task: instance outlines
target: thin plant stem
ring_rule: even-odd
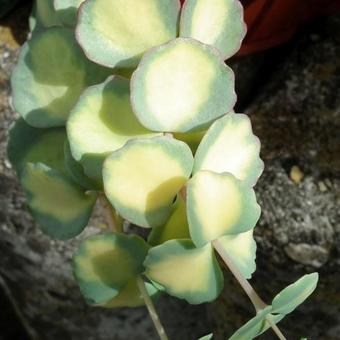
[[[160,339],[163,340],[168,340],[168,338],[162,325],[161,322],[151,298],[150,297],[146,289],[144,281],[140,275],[137,279],[137,284],[142,296],[149,313]]]
[[[249,298],[253,305],[257,313],[268,305],[263,301],[250,284],[244,277],[232,260],[227,252],[219,241],[219,239],[212,241],[212,245],[221,257],[227,266],[241,286]],[[267,321],[280,340],[286,340],[285,336],[284,336],[280,330],[270,319],[266,318]]]
[[[218,240],[214,240],[212,243],[215,249],[219,254],[227,266],[241,286],[251,301],[256,311],[257,312],[267,306],[266,304],[259,296],[250,284],[247,279],[245,279],[225,250],[224,248]]]
[[[144,281],[141,276],[137,276],[137,284],[150,316],[153,322],[157,332],[161,340],[169,340],[162,325],[154,305],[146,289]],[[121,228],[119,224],[116,223],[114,212],[111,205],[104,194],[100,192],[99,198],[102,205],[104,209],[105,217],[110,229],[114,233],[119,233],[123,232],[123,228]]]
[[[113,233],[120,233],[122,232],[122,228],[120,226],[116,221],[115,214],[111,205],[103,192],[99,194],[99,199],[102,206],[104,210],[105,218],[106,221],[110,229]]]
[[[266,318],[266,320],[271,327],[274,332],[280,340],[286,340],[286,338],[278,327],[273,321],[268,318]]]

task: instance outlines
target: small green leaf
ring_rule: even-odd
[[[256,224],[260,216],[261,207],[257,204],[254,190],[237,179],[231,174],[227,173],[219,174],[208,171],[199,171],[190,180],[187,187],[187,209],[190,233],[192,239],[197,247],[201,247],[207,243],[226,235],[234,235],[245,232],[253,228]]]
[[[173,134],[175,138],[183,141],[187,144],[188,144],[192,151],[195,153],[200,143],[206,132],[207,131],[198,131],[200,132],[184,133],[175,133]]]
[[[230,340],[249,340],[254,338],[260,334],[263,329],[265,321],[266,316],[268,316],[272,309],[272,306],[268,306],[262,310],[258,312],[256,316],[250,320],[233,334],[229,339]]]
[[[256,255],[256,243],[253,236],[253,229],[247,232],[234,235],[228,235],[220,238],[219,242],[225,249],[229,256],[245,278],[250,279],[253,273],[256,269],[256,261],[255,263]]]
[[[163,226],[157,227],[152,228],[148,238],[148,243],[152,245],[158,245],[172,239],[190,239],[189,227],[188,225],[186,211],[186,205],[184,199],[179,195],[178,195],[175,202],[172,213],[168,220]]]
[[[70,146],[67,139],[64,144],[64,161],[66,170],[69,177],[73,179],[73,181],[82,187],[89,190],[101,190],[103,184],[90,178],[85,174],[82,165],[76,161],[73,157],[71,153]]]
[[[143,263],[148,250],[148,247],[144,240],[137,236],[133,235],[115,234],[93,236],[85,240],[76,251],[73,258],[73,267],[75,277],[85,298],[89,304],[96,305],[108,304],[107,307],[113,307],[127,303],[134,304],[136,301],[135,279],[144,270]],[[134,296],[130,296],[131,300],[126,300],[129,292],[133,292]],[[113,301],[114,297],[118,300]]]
[[[26,195],[27,203],[34,218],[43,232],[54,238],[65,240],[76,236],[85,228],[91,215],[96,199],[96,194],[92,193],[86,193],[75,184],[68,178],[56,171],[40,163],[36,164],[28,163],[22,171],[21,179],[21,183]]]
[[[103,170],[104,187],[106,195],[111,203],[122,217],[133,223],[143,227],[155,227],[160,226],[166,222],[170,215],[172,210],[172,203],[177,194],[189,177],[192,169],[193,157],[189,148],[185,143],[168,137],[164,136],[152,138],[130,140],[120,149],[114,152],[105,160]]]
[[[198,339],[199,340],[209,340],[213,338],[213,333],[212,333],[210,334],[209,334]]]
[[[191,304],[198,304],[214,300],[219,294],[223,286],[223,275],[214,254],[213,248],[209,244],[202,248],[196,248],[192,241],[183,239],[181,240],[171,240],[153,248],[149,252],[144,263],[146,270],[145,274],[153,281],[162,286],[168,294],[184,299]]]
[[[66,132],[64,128],[58,128],[42,129],[34,128],[29,125],[20,117],[12,126],[9,133],[9,140],[7,149],[8,158],[19,176],[26,163],[42,163],[62,173],[65,173],[63,146],[66,139]]]
[[[259,139],[253,135],[250,120],[245,114],[237,114],[231,113],[215,121],[209,129],[200,144],[195,155],[194,169],[194,173],[200,170],[208,170],[219,173],[228,172],[232,174],[239,179],[251,186],[255,185],[262,172],[264,167],[263,162],[259,157],[260,147]]]
[[[273,309],[273,313],[283,314],[287,314],[291,312],[298,306],[302,303],[312,294],[315,289],[317,285],[318,279],[318,273],[315,272],[311,274],[305,275],[294,283],[290,285],[283,290],[274,298],[272,303]]]
[[[89,58],[97,63],[110,67],[133,67],[137,65],[142,54],[152,47],[166,42],[177,36],[177,25],[180,7],[178,0],[145,0],[141,1],[129,0],[117,0],[108,2],[107,0],[90,0],[81,5],[77,28],[77,37],[80,44]]]
[[[23,45],[20,53],[18,62],[12,74],[11,82],[14,107],[30,125],[37,127],[48,127],[64,125],[70,111],[78,99],[85,87],[98,80],[94,75],[98,73],[98,77],[102,77],[105,72],[99,67],[89,62],[75,41],[73,31],[62,27],[51,27],[33,35],[31,39]]]
[[[180,25],[180,36],[194,38],[202,42],[216,47],[220,51],[222,59],[226,59],[237,52],[246,33],[246,26],[243,20],[243,8],[239,0],[186,0],[182,10]]]
[[[223,63],[212,48],[192,39],[182,38],[177,38],[168,43],[153,49],[144,55],[141,62],[131,78],[131,100],[135,114],[144,126],[154,131],[185,132],[202,129],[209,123],[232,109],[236,100],[234,88],[234,76],[232,70]]]
[[[71,112],[70,116],[67,123],[67,130],[73,157],[83,165],[86,174],[92,178],[102,181],[102,164],[107,155],[123,146],[129,140],[136,137],[150,137],[158,135],[146,129],[139,123],[131,109],[130,102],[130,95],[129,80],[114,76],[109,78],[103,83],[88,88],[84,92]]]
[[[37,30],[54,26],[60,26],[61,24],[54,8],[53,4],[53,0],[35,0],[34,2],[33,13],[36,23],[33,28],[32,26],[30,30]]]
[[[70,27],[74,27],[76,25],[77,19],[77,11],[79,7],[84,1],[85,0],[54,0],[54,7],[56,11],[56,14],[60,21],[61,22],[65,25]]]

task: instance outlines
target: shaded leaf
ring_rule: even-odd
[[[57,17],[59,18],[60,22],[67,26],[72,27],[76,26],[77,16],[77,11],[79,7],[84,1],[85,0],[54,0],[54,6],[56,13]]]
[[[106,307],[113,307],[125,304],[132,304],[140,303],[135,289],[136,285],[136,278],[144,269],[143,262],[148,250],[148,245],[139,237],[134,235],[114,234],[93,236],[83,241],[74,254],[73,259],[73,267],[75,277],[85,298],[89,304],[96,305],[106,304]],[[129,292],[134,295],[129,297]],[[117,300],[113,301],[114,297]]]
[[[68,178],[57,171],[50,168],[40,163],[36,164],[28,163],[22,171],[21,180],[22,186],[26,195],[27,203],[34,218],[43,232],[54,238],[65,240],[76,236],[85,228],[91,215],[96,199],[96,193],[86,193]]]
[[[32,127],[25,122],[23,118],[18,118],[12,126],[9,133],[9,139],[7,149],[8,158],[19,176],[26,163],[42,163],[62,173],[65,173],[63,148],[66,137],[66,132],[64,128],[59,128],[41,129]]]
[[[189,146],[193,152],[197,152],[196,151],[202,139],[206,132],[207,131],[198,131],[200,132],[184,133],[174,133],[174,137],[177,139],[184,141],[185,143],[189,145]]]
[[[53,5],[53,0],[35,0],[34,2],[32,15],[34,18],[34,23],[32,26],[32,20],[30,27],[31,31],[35,30],[37,31],[41,29],[56,26],[60,26],[61,24],[58,17],[57,18],[56,12]]]
[[[87,176],[84,172],[82,165],[75,160],[72,155],[71,152],[68,140],[66,140],[64,144],[64,158],[65,166],[67,173],[73,180],[76,183],[82,187],[86,189],[93,190],[102,190],[102,183],[98,181],[92,179]]]
[[[125,307],[136,307],[141,306],[145,304],[137,284],[137,281],[134,277],[120,292],[117,296],[110,301],[102,305],[102,307],[110,308]],[[150,297],[154,300],[158,298],[161,293],[155,286],[150,283],[146,282],[145,285],[148,293]]]
[[[186,205],[184,199],[179,195],[178,195],[171,214],[167,222],[163,226],[157,227],[152,228],[148,238],[148,243],[152,245],[158,245],[172,239],[190,239],[190,235],[186,212]]]
[[[72,108],[85,88],[93,82],[97,82],[97,78],[103,76],[107,71],[89,62],[75,41],[72,30],[60,27],[51,27],[33,35],[31,39],[23,45],[20,53],[18,62],[12,74],[11,82],[12,88],[13,104],[15,108],[30,125],[37,127],[43,127],[60,126],[64,124]]]

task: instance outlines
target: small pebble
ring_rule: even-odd
[[[304,176],[304,174],[299,167],[295,165],[295,166],[292,167],[290,171],[290,177],[292,181],[296,184],[299,184],[302,180]]]
[[[325,183],[321,181],[318,182],[318,187],[320,192],[325,192],[327,191],[327,187]]]

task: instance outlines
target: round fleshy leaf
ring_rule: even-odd
[[[256,316],[250,320],[243,326],[234,333],[229,339],[230,340],[246,340],[253,339],[257,336],[260,335],[263,330],[265,323],[265,319],[270,313],[273,307],[269,306],[258,312]]]
[[[189,240],[170,240],[150,250],[144,264],[146,268],[146,274],[149,278],[162,286],[168,294],[181,298],[192,304],[198,304],[214,300],[219,294],[223,286],[223,276],[216,259],[211,245],[209,244],[202,248],[196,248],[194,244]]]
[[[239,270],[246,279],[250,279],[253,273],[256,269],[256,261],[255,263],[256,255],[256,243],[253,237],[253,230],[249,230],[248,232],[237,234],[239,235],[228,235],[220,238],[219,242],[223,247],[228,254],[228,255]]]
[[[56,14],[60,21],[61,22],[65,25],[70,27],[74,27],[76,25],[77,19],[77,13],[79,6],[85,1],[83,0],[54,0],[54,9],[55,7]]]
[[[71,238],[81,233],[86,226],[91,215],[96,199],[96,193],[86,193],[75,184],[68,178],[56,171],[40,163],[36,164],[28,163],[22,172],[21,179],[21,183],[26,195],[27,203],[34,218],[40,227],[42,231],[52,237],[63,240]]]
[[[225,116],[214,122],[204,137],[199,146],[195,155],[194,169],[194,173],[201,170],[208,170],[219,173],[228,172],[232,174],[237,178],[251,186],[255,185],[262,172],[264,167],[263,162],[259,157],[260,147],[260,141],[252,132],[250,119],[245,114],[236,114],[232,113]]]
[[[305,275],[294,283],[290,285],[283,290],[274,298],[272,303],[273,309],[272,313],[283,314],[287,314],[291,312],[308,298],[312,294],[315,289],[317,285],[319,274],[315,272],[311,274]]]
[[[95,74],[96,69],[100,75],[98,67],[90,63],[85,57],[79,46],[77,45],[71,30],[60,27],[51,27],[36,34],[22,47],[18,62],[12,74],[11,82],[14,107],[30,125],[37,127],[43,127],[60,126],[64,124],[72,108],[85,87],[91,83],[89,76]]]
[[[89,304],[98,305],[108,303],[112,305],[112,299],[116,297],[121,304],[122,295],[126,297],[125,287],[130,293],[137,276],[144,271],[143,262],[148,251],[148,247],[144,240],[137,236],[133,235],[115,234],[106,234],[93,236],[84,241],[76,251],[73,258],[73,268],[75,277],[85,298]]]
[[[140,136],[147,137],[156,136],[156,134],[144,128],[139,122],[132,111],[130,104],[130,95],[129,80],[118,77],[110,77],[104,83],[90,87],[82,94],[78,102],[71,112],[67,125],[67,131],[73,156],[77,161],[81,162],[87,175],[93,178],[102,180],[102,163],[108,154],[120,148],[130,139]]]
[[[186,205],[184,199],[179,195],[178,195],[172,211],[171,215],[168,220],[163,226],[152,228],[148,238],[148,243],[152,245],[158,245],[172,239],[190,239],[189,227],[188,225],[186,211]]]
[[[104,162],[103,172],[104,188],[107,196],[111,203],[122,217],[133,223],[143,227],[155,227],[163,225],[170,215],[172,210],[172,203],[177,194],[189,177],[192,169],[193,159],[192,154],[188,146],[182,142],[165,136],[145,139],[137,139],[129,141],[124,147],[111,154]]]
[[[138,118],[144,126],[154,131],[185,132],[204,128],[209,123],[232,109],[236,100],[234,88],[234,76],[232,70],[221,61],[215,51],[210,47],[192,39],[178,38],[166,44],[153,49],[144,55],[140,64],[132,76],[131,85],[131,99],[134,110]]]
[[[42,129],[34,128],[29,125],[20,117],[12,126],[9,133],[9,140],[7,149],[8,158],[19,176],[26,163],[42,163],[53,169],[60,171],[61,173],[65,173],[64,162],[64,157],[63,146],[66,139],[66,132],[64,128],[58,128]]]
[[[183,7],[180,22],[180,37],[190,37],[215,47],[219,50],[224,60],[237,52],[246,33],[246,27],[243,18],[243,9],[240,1],[236,0],[186,0]]]
[[[233,235],[245,232],[253,228],[256,224],[260,216],[260,207],[257,203],[255,194],[252,188],[249,187],[229,173],[219,174],[208,171],[198,171],[189,182],[187,190],[187,206],[189,226],[191,237],[197,247],[201,247],[207,243],[226,235]]]
[[[137,65],[142,54],[153,46],[157,46],[166,42],[176,37],[177,33],[177,25],[180,7],[178,0],[145,0],[141,1],[129,0],[113,0],[109,2],[106,0],[87,0],[80,8],[80,14],[78,19],[77,32],[77,37],[80,44],[89,58],[98,63],[110,67],[132,67]]]
[[[65,168],[69,177],[73,179],[73,181],[82,187],[86,189],[93,190],[102,190],[102,183],[94,180],[85,175],[84,170],[81,164],[76,161],[72,156],[68,140],[66,140],[64,144],[64,158]]]

